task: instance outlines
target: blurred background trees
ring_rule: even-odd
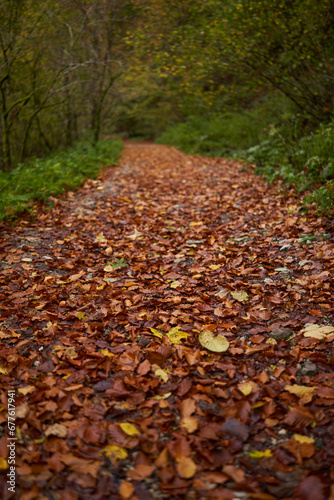
[[[294,183],[297,176],[310,176],[310,182],[330,181],[334,175],[334,153],[330,146],[332,134],[334,67],[334,0],[321,0],[188,0],[0,0],[0,68],[1,168],[5,171],[30,156],[43,156],[52,150],[71,145],[80,138],[87,137],[95,144],[100,136],[122,132],[125,136],[151,138],[174,144],[190,152],[243,155],[267,168],[264,173],[280,175]],[[311,157],[320,159],[311,161],[295,151],[296,143],[302,139]],[[320,150],[322,142],[326,143],[325,160]],[[317,152],[309,145],[315,141]]]

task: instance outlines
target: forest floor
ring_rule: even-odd
[[[151,144],[127,143],[119,166],[106,169],[98,180],[88,180],[80,190],[52,200],[54,207],[40,207],[36,216],[19,219],[14,226],[2,224],[0,258],[0,381],[1,389],[0,421],[3,429],[0,435],[0,498],[27,500],[91,500],[208,499],[269,500],[278,498],[308,500],[334,499],[334,386],[334,291],[333,287],[334,243],[329,221],[310,212],[301,214],[296,196],[266,183],[238,161],[187,156],[170,147]],[[15,441],[12,422],[7,428],[8,389],[17,391],[10,401],[10,416],[15,406]],[[8,476],[15,473],[15,493],[9,491]],[[15,469],[8,469],[7,460],[15,452]]]

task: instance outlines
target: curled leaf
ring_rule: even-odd
[[[223,352],[227,350],[229,346],[229,343],[225,337],[220,335],[216,336],[215,337],[214,333],[208,330],[205,330],[199,334],[199,341],[202,346],[207,349],[214,352]]]

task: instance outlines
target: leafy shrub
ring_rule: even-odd
[[[55,153],[47,158],[42,159],[38,158],[32,159],[23,164],[19,164],[15,169],[8,173],[0,172],[0,220],[11,218],[24,210],[35,201],[48,199],[52,195],[56,195],[80,186],[87,177],[94,178],[100,172],[101,165],[116,164],[123,146],[121,141],[101,140],[94,146],[87,142],[78,143],[76,147]]]
[[[175,146],[189,154],[202,154],[210,156],[220,156],[229,154],[232,150],[243,149],[257,143],[259,139],[259,128],[254,125],[254,118],[251,113],[229,113],[222,116],[212,115],[207,117],[199,116],[189,116],[186,122],[177,124],[167,128],[165,132],[158,138],[156,142]]]

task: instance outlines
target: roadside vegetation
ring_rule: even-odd
[[[132,139],[152,139],[179,147],[183,151],[212,156],[234,156],[254,163],[258,172],[271,181],[282,180],[295,188],[306,202],[315,203],[320,212],[332,215],[334,202],[333,153],[334,10],[332,0],[324,0],[319,4],[311,0],[210,0],[206,2],[199,0],[151,0],[101,3],[93,0],[24,1],[3,0],[0,6],[0,159],[1,181],[7,185],[7,179],[18,178],[29,158],[46,158],[89,137],[95,145],[101,137],[117,133]],[[51,158],[47,168],[54,164]]]
[[[79,143],[74,147],[57,152],[45,158],[32,158],[24,163],[18,165],[9,172],[0,172],[0,220],[10,219],[27,209],[33,212],[37,201],[44,201],[52,205],[51,196],[59,195],[65,191],[74,189],[82,185],[86,178],[95,178],[99,173],[102,166],[115,165],[120,155],[123,145],[121,141],[107,140],[100,140],[94,145],[86,141]]]

